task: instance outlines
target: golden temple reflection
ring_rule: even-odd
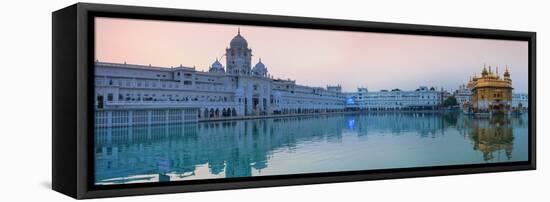
[[[511,123],[511,119],[505,116],[493,116],[490,118],[475,118],[475,121],[470,119],[470,123],[467,123],[471,129],[468,136],[473,142],[473,149],[482,152],[485,161],[489,161],[495,159],[495,153],[498,155],[497,160],[502,160],[500,156],[503,150],[507,160],[512,159],[513,144],[514,140],[512,124]]]

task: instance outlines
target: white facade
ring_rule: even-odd
[[[465,103],[467,102],[471,102],[471,98],[473,94],[471,90],[466,87],[465,85],[461,85],[457,91],[456,90],[455,97],[456,99],[458,104],[461,109],[463,108]]]
[[[528,97],[529,97],[527,93],[513,93],[512,96],[512,107],[516,109],[519,107],[519,106],[521,102],[522,109],[527,109],[529,106]]]
[[[314,87],[299,85],[293,80],[287,80],[275,79],[269,75],[267,67],[260,59],[253,68],[251,64],[252,56],[252,50],[248,48],[247,41],[239,33],[230,41],[230,46],[226,50],[226,70],[217,58],[207,72],[197,70],[193,67],[186,67],[181,65],[177,67],[157,67],[149,65],[136,65],[100,62],[96,60],[95,67],[95,105],[97,110],[135,109],[184,108],[193,108],[198,109],[197,114],[199,118],[227,117],[235,116],[327,112],[344,110],[345,106],[345,98],[340,86]]]
[[[358,88],[357,93],[351,94],[351,97],[356,97],[354,102],[356,107],[365,110],[413,110],[436,109],[442,104],[441,92],[432,87],[430,88],[421,86],[418,89],[410,91],[405,91],[398,89],[394,89],[390,91],[386,90],[375,92],[370,92],[365,88]]]

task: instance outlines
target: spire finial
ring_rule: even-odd
[[[240,35],[240,27],[238,27],[238,35]]]
[[[261,56],[259,59],[259,62],[261,62]]]

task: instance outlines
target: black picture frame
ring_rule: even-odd
[[[78,3],[54,12],[52,16],[52,92],[52,189],[77,199],[155,194],[265,187],[387,179],[481,173],[527,170],[536,170],[536,32],[482,29],[376,22],[267,15],[160,8],[82,3]],[[519,40],[528,42],[529,106],[529,160],[525,162],[497,163],[470,165],[446,166],[359,171],[273,176],[265,176],[249,178],[218,179],[182,182],[132,184],[101,187],[93,184],[93,175],[94,163],[93,159],[94,109],[91,103],[94,89],[94,17],[111,17],[196,22],[284,27],[389,33],[493,39]]]

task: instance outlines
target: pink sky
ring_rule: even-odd
[[[261,58],[271,75],[277,78],[291,78],[299,83],[312,86],[341,85],[345,91],[353,91],[360,86],[367,87],[372,91],[396,88],[412,90],[420,86],[433,86],[454,89],[466,82],[471,75],[479,75],[483,64],[499,67],[499,73],[503,74],[505,65],[509,65],[515,92],[527,92],[528,64],[528,42],[518,41],[479,39],[357,32],[231,25],[108,18],[96,18],[96,60],[107,62],[137,64],[169,67],[183,65],[206,71],[216,58],[221,58],[240,26],[242,36],[246,38],[253,54],[253,66]],[[225,67],[225,59],[221,60]]]

